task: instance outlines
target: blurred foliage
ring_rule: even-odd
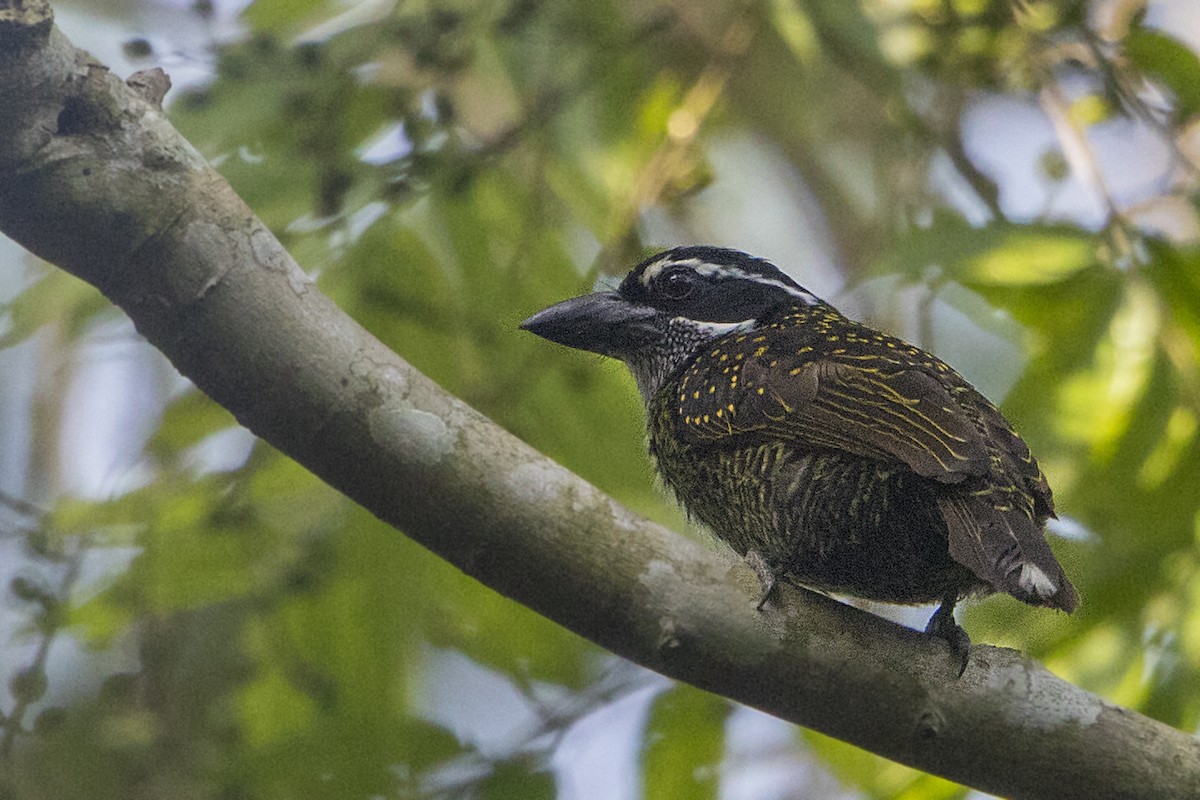
[[[772,258],[801,278],[821,266],[846,284],[847,308],[948,355],[969,378],[1007,397],[997,396],[1043,461],[1071,538],[1053,542],[1085,601],[1071,619],[995,598],[967,614],[974,639],[1026,649],[1073,682],[1188,731],[1200,725],[1200,250],[1196,240],[1200,59],[1169,30],[1150,26],[1144,3],[941,0],[591,1],[347,3],[330,0],[256,0],[241,13],[246,35],[210,49],[212,80],[173,99],[172,117],[342,307],[414,365],[518,435],[638,510],[685,529],[681,516],[656,494],[641,445],[641,404],[620,367],[520,335],[514,326],[529,312],[621,273],[645,247],[701,240],[741,246],[739,223],[788,201],[716,158],[732,141],[787,164],[782,179],[810,200],[788,207],[808,217],[832,263],[819,266],[786,249],[796,232],[778,230]],[[260,443],[236,468],[207,469],[200,453],[235,422],[194,390],[172,395],[143,454],[154,479],[102,502],[46,490],[28,500],[0,494],[1,525],[24,538],[25,558],[9,588],[31,659],[11,674],[0,734],[0,798],[547,797],[570,790],[554,754],[573,724],[644,686],[594,647],[458,574]],[[639,737],[638,783],[647,797],[717,797],[729,704],[685,686],[653,693]],[[54,270],[42,270],[1,316],[0,347],[43,333],[61,351],[76,352],[111,310],[98,294]],[[963,789],[810,733],[795,745],[858,797],[961,798]],[[1029,167],[1044,212],[1016,212],[1010,172],[993,155],[1024,134],[1018,124],[971,139],[983,111],[1006,102],[1035,111],[1055,136]],[[1105,136],[1165,152],[1160,176],[1135,193],[1110,190],[1115,168],[1097,154]],[[67,638],[99,653],[124,653],[126,666],[60,685],[46,676],[51,644]],[[428,698],[450,692],[477,719],[530,715],[539,722],[486,747]],[[498,706],[443,674],[446,652],[462,654],[511,698]],[[27,426],[41,449],[55,448],[59,405],[42,405]],[[1059,209],[1054,199],[1072,189],[1105,209],[1098,222]],[[130,553],[129,567],[83,582],[88,557]],[[71,375],[65,366],[38,374],[42,394],[60,393]],[[30,486],[55,487],[52,459],[32,461]],[[201,1],[190,12],[207,22],[214,7]]]

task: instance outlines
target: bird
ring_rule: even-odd
[[[661,252],[638,263],[614,291],[600,291],[562,301],[530,316],[519,327],[555,343],[624,361],[631,372],[646,409],[646,441],[657,475],[684,509],[753,566],[761,584],[760,612],[773,596],[781,579],[823,592],[900,605],[939,604],[925,631],[948,641],[965,662],[970,639],[954,619],[954,608],[963,599],[1004,592],[1027,604],[1074,612],[1079,597],[1044,537],[1044,524],[1055,515],[1051,488],[1030,449],[999,410],[954,369],[925,350],[846,317],[768,261],[733,249],[686,245]]]

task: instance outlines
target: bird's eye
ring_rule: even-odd
[[[684,270],[673,270],[663,275],[656,284],[660,293],[667,298],[674,300],[683,299],[693,291],[694,273]]]

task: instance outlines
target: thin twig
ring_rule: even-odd
[[[4,730],[0,742],[0,759],[9,759],[17,736],[26,732],[23,721],[29,707],[41,699],[41,695],[33,697],[23,692],[17,696],[13,707],[0,724]],[[66,603],[72,588],[79,576],[86,546],[81,537],[74,540],[65,556],[67,564],[54,597],[55,605]],[[25,674],[38,673],[45,676],[50,648],[62,627],[59,620],[55,619],[44,627],[32,663],[21,671]],[[52,606],[46,605],[41,612],[47,616],[55,613]]]

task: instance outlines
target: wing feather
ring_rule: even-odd
[[[982,432],[937,379],[918,368],[899,366],[881,369],[823,359],[798,363],[790,368],[779,368],[779,359],[738,357],[733,364],[716,371],[711,364],[696,364],[683,379],[678,409],[683,431],[686,436],[712,441],[755,432],[791,440],[811,447],[835,449],[871,458],[904,463],[920,475],[953,484],[968,477],[986,474],[991,458]],[[722,376],[702,386],[702,370]]]

